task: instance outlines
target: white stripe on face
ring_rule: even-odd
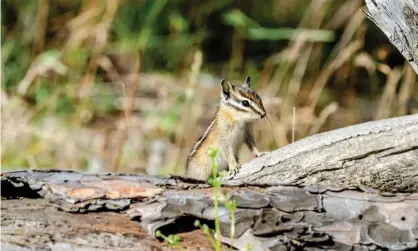
[[[236,108],[240,110],[243,110],[248,112],[252,112],[252,109],[250,107],[246,107],[241,104],[242,100],[238,100],[232,99],[231,100],[230,104],[234,106]],[[250,101],[248,100],[248,102],[252,102]]]
[[[236,94],[236,95],[238,99],[243,100],[247,100],[250,104],[252,108],[260,114],[260,115],[265,113],[261,107],[256,103],[250,100],[239,93]],[[245,109],[252,112],[254,112],[250,107],[249,109]],[[245,106],[241,106],[243,105],[241,104],[240,103],[241,107],[243,107]]]
[[[222,101],[226,104],[233,107],[237,110],[243,112],[254,113],[259,115],[261,116],[266,113],[265,112],[262,107],[257,104],[257,103],[252,101],[247,97],[241,94],[240,91],[232,91],[229,93],[230,95],[228,99],[223,93],[221,93]],[[246,107],[242,105],[242,101],[244,101],[244,100],[248,101],[250,105],[250,107]]]
[[[264,111],[263,110],[257,103],[254,102],[251,102],[252,107],[258,112],[261,114],[263,114],[266,112]]]

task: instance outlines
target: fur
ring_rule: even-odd
[[[204,132],[201,138],[197,141],[188,157],[185,171],[185,175],[189,177],[202,180],[206,180],[210,177],[212,170],[211,168],[212,164],[208,152],[210,148],[214,148],[218,149],[217,161],[221,170],[229,168],[230,171],[235,171],[239,166],[239,161],[238,157],[240,148],[245,143],[257,157],[261,154],[255,146],[255,142],[251,130],[251,125],[253,121],[263,118],[266,113],[264,107],[260,98],[254,90],[250,89],[250,81],[248,76],[246,82],[241,86],[233,85],[222,79],[221,86],[222,88],[220,105],[215,117]],[[248,107],[243,105],[244,99],[249,103]]]

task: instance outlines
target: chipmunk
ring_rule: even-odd
[[[244,84],[239,86],[231,83],[225,80],[221,80],[221,101],[215,117],[204,132],[200,139],[196,142],[189,155],[187,160],[185,174],[188,177],[202,180],[206,180],[210,177],[212,170],[212,161],[208,154],[209,147],[218,149],[217,161],[221,170],[229,167],[229,173],[234,175],[240,167],[238,156],[241,146],[245,143],[253,154],[257,157],[264,155],[265,153],[258,150],[255,145],[255,141],[252,132],[252,122],[265,117],[266,113],[261,99],[255,91],[250,88],[251,82],[250,78],[248,75]]]

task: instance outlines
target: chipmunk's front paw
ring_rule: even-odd
[[[239,163],[238,165],[237,165],[234,167],[229,169],[228,174],[229,177],[232,177],[236,175],[241,166]]]

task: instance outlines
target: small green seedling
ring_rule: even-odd
[[[169,236],[165,236],[165,235],[160,232],[162,231],[157,230],[155,234],[155,236],[163,239],[167,242],[170,247],[176,247],[180,250],[182,251],[183,249],[179,246],[181,239],[178,235],[174,235],[170,234]]]
[[[235,235],[235,214],[237,207],[237,201],[228,199],[226,195],[223,194],[225,201],[225,207],[226,207],[230,214],[230,223],[231,221],[230,230],[230,250],[232,251],[234,237]]]
[[[218,251],[222,250],[221,249],[220,234],[219,211],[219,192],[220,188],[222,185],[222,181],[221,177],[218,176],[217,171],[219,167],[219,165],[216,159],[218,153],[217,149],[210,148],[208,154],[212,161],[212,177],[208,180],[209,184],[213,187],[214,204],[215,218],[215,250]]]

